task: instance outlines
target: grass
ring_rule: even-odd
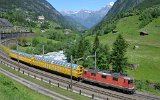
[[[151,87],[151,84],[147,81],[137,81],[139,82],[135,82],[137,83],[135,84],[138,89],[139,90],[143,92],[145,92],[149,94],[153,94],[159,96],[160,96],[160,90],[152,88],[153,84]]]
[[[33,82],[46,88],[56,92],[60,94],[64,95],[70,98],[77,100],[90,100],[90,98],[80,95],[77,94],[63,89],[53,86],[52,87],[48,84],[38,80],[32,78],[22,74],[12,69],[1,64],[0,63],[0,67],[10,72],[15,74],[16,75],[28,80]],[[34,100],[38,100],[38,99],[34,99]],[[40,100],[44,100],[42,99],[40,99]]]
[[[38,92],[32,90],[13,80],[1,74],[0,75],[0,96],[1,100],[41,100],[39,99],[44,100],[52,100],[52,99],[48,97],[38,93]]]
[[[57,43],[61,41],[57,41],[50,39],[48,39],[44,37],[38,36],[36,36],[36,37],[40,43],[47,43],[47,41],[52,41],[53,43]]]
[[[117,24],[116,30],[120,33],[114,34],[110,33],[99,37],[100,42],[104,44],[107,43],[112,49],[112,45],[118,35],[119,34],[123,34],[123,37],[128,41],[129,45],[127,52],[127,55],[129,63],[135,64],[139,64],[139,67],[135,70],[127,70],[128,74],[132,76],[136,79],[138,80],[145,81],[147,80],[152,83],[160,83],[160,78],[159,80],[160,72],[160,66],[159,68],[160,62],[160,21],[160,17],[156,19],[155,19],[149,24],[143,28],[141,29],[139,29],[140,22],[138,21],[139,16],[132,16],[130,17],[122,18]],[[141,31],[145,31],[149,33],[149,35],[147,36],[140,36],[139,33]],[[94,37],[93,36],[89,36],[88,39],[93,42],[94,41]],[[135,50],[132,48],[136,45],[140,46],[139,47],[139,49]],[[157,94],[157,91],[150,89],[150,92],[153,92]],[[143,89],[148,91],[148,89],[145,88]],[[158,92],[160,92],[159,90]]]

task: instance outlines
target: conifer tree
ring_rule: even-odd
[[[109,48],[107,44],[104,45],[100,44],[99,48],[97,50],[97,64],[98,68],[104,70],[108,70],[109,68],[109,57],[110,53],[109,52]]]
[[[123,35],[119,35],[113,45],[113,49],[111,53],[111,62],[112,66],[115,66],[114,69],[116,72],[123,72],[123,68],[127,63],[127,58],[125,56],[127,50],[128,44],[127,43],[122,36]]]
[[[100,45],[98,35],[96,35],[93,45],[93,53],[98,50],[96,49],[99,48],[99,43]]]

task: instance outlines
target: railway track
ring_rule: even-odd
[[[101,90],[86,86],[87,85],[81,85],[81,83],[77,83],[76,81],[73,82],[78,84],[73,84],[74,87],[79,88],[83,90],[85,90],[89,91],[103,95],[103,98],[101,99],[105,99],[104,97],[106,96],[114,98],[116,98],[124,100],[134,100],[136,99],[125,96],[120,95],[111,93],[106,91]],[[27,67],[24,65],[20,64],[19,67],[20,69],[27,70],[29,72],[31,73],[29,74],[35,74],[37,76],[43,76],[43,78],[48,78],[52,80],[55,80],[59,82],[64,83],[68,85],[70,84],[70,80],[65,78],[64,79],[59,77],[54,76],[49,74],[43,73],[45,72],[38,71],[38,70],[33,68]],[[3,58],[3,62],[9,62],[8,64],[16,66],[18,66],[18,63],[14,61],[13,61],[10,59],[3,56],[1,55],[5,54],[1,52],[0,55],[1,62]],[[101,96],[98,97],[101,98]]]
[[[56,100],[74,100],[72,99],[67,97],[59,94],[57,93],[44,88],[45,87],[42,87],[39,85],[33,83],[20,77],[13,74],[1,68],[0,69],[0,73],[1,73],[7,76],[8,77],[9,77],[26,86],[27,87],[31,88],[32,90],[37,91],[40,93],[50,97]]]
[[[160,97],[151,96],[151,95],[140,94],[137,93],[133,95],[137,97],[144,98],[141,100],[160,100]]]
[[[160,100],[160,98],[155,97],[141,94],[137,94],[137,93],[133,95],[129,95],[121,93],[120,93],[113,91],[109,91],[109,90],[107,91],[106,89],[98,88],[95,86],[90,86],[90,85],[79,82],[79,83],[76,81],[73,82],[77,84],[73,84],[73,87],[81,89],[84,91],[89,91],[100,95],[94,95],[96,96],[103,99],[108,99],[109,98],[108,97],[115,98],[115,99],[128,100],[142,100],[140,99],[145,100]],[[0,59],[7,63],[11,65],[18,66],[19,66],[19,68],[27,71],[35,75],[40,76],[44,78],[51,79],[53,81],[57,81],[62,83],[66,83],[64,84],[68,85],[70,84],[70,80],[66,78],[63,77],[63,78],[56,75],[53,76],[51,73],[49,73],[42,71],[39,70],[28,66],[20,63],[20,65],[18,65],[18,63],[10,59],[5,53],[1,52],[0,53]],[[108,98],[106,98],[104,97],[107,97]]]

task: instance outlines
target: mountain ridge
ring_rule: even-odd
[[[106,16],[105,15],[104,19],[108,19],[121,13],[128,10],[133,8],[137,6],[139,4],[145,0],[117,0]]]
[[[13,0],[15,1],[11,0],[0,0],[0,12],[5,15],[4,13],[7,13],[11,15],[9,16],[13,16],[8,20],[12,22],[16,19],[16,16],[22,16],[21,19],[23,22],[27,20],[24,19],[30,18],[29,19],[34,21],[34,22],[38,20],[38,16],[42,16],[43,15],[47,21],[52,21],[57,23],[65,27],[66,28],[70,28],[74,30],[76,30],[74,23],[71,23],[60,13],[46,0]],[[15,19],[11,18],[14,17],[15,17]],[[25,25],[24,23],[23,25]]]
[[[36,14],[40,16],[40,15],[44,15],[46,18],[51,19],[58,22],[63,22],[62,19],[63,21],[63,16],[49,3],[47,2],[49,1],[43,0],[38,0],[34,1],[30,0],[13,0],[15,1],[9,0],[1,0],[0,3],[1,10],[2,9],[4,9],[8,11],[8,10],[15,9],[23,9],[25,11],[35,12]],[[9,6],[10,5],[12,6]]]
[[[118,21],[122,18],[130,16],[141,15],[139,16],[145,17],[141,19],[144,21],[142,21],[140,26],[143,27],[145,27],[143,26],[149,24],[149,22],[153,19],[147,18],[152,15],[149,14],[155,14],[158,12],[154,12],[154,9],[159,9],[154,6],[160,4],[160,0],[153,0],[155,1],[151,0],[117,0],[113,6],[107,14],[100,23],[99,23],[94,27],[91,29],[89,34],[101,34],[99,35],[107,34],[111,32],[115,29],[116,29],[116,25]],[[148,14],[150,15],[145,15]],[[147,12],[144,12],[145,11]],[[148,19],[145,19],[146,18]]]
[[[109,3],[109,5],[107,5],[104,7],[103,7],[100,9],[96,11],[91,10],[87,10],[83,9],[78,11],[61,11],[61,14],[65,16],[68,16],[72,18],[79,23],[80,23],[84,26],[88,28],[88,29],[92,27],[98,23],[100,22],[110,9],[112,7]]]

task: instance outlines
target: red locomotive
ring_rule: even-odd
[[[133,78],[129,77],[129,76],[118,73],[113,73],[110,71],[101,71],[93,69],[85,69],[84,72],[83,76],[82,74],[82,79],[85,81],[96,83],[103,86],[110,87],[122,90],[123,91],[129,93],[134,93],[135,89],[134,91]]]

